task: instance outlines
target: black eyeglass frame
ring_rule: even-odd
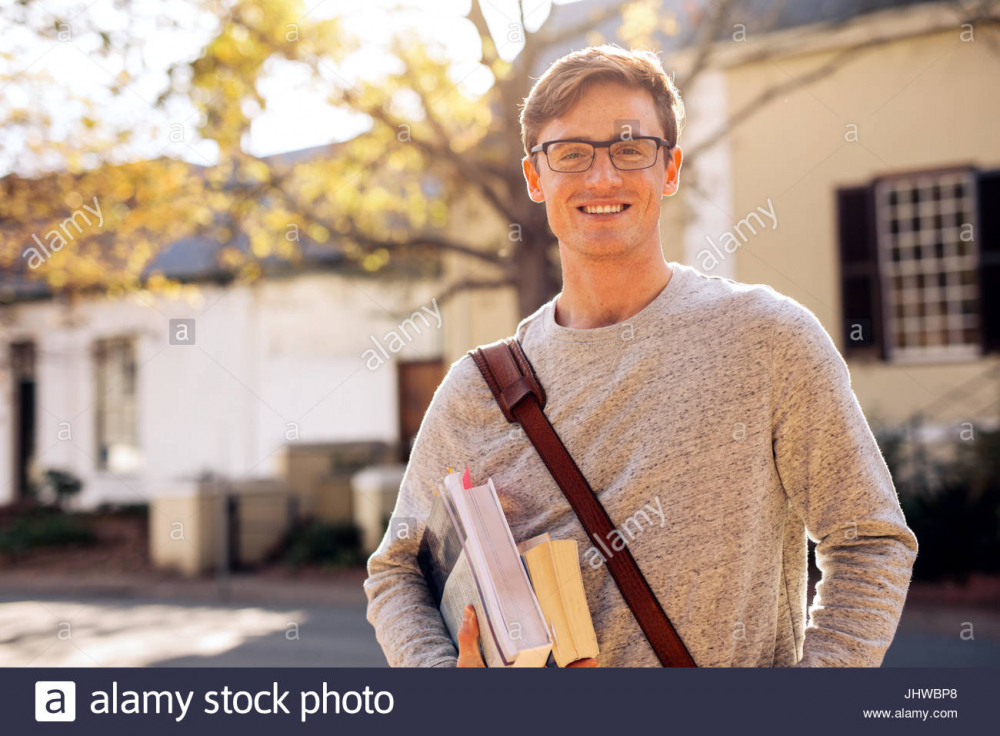
[[[557,143],[586,143],[594,147],[594,154],[587,168],[574,171],[560,171],[549,166],[550,170],[556,173],[583,173],[592,168],[597,156],[597,148],[609,148],[609,157],[613,166],[620,171],[639,171],[654,167],[658,160],[659,149],[664,146],[671,151],[673,147],[667,140],[654,136],[635,136],[630,138],[617,138],[606,141],[595,141],[579,138],[551,140],[537,145],[530,150],[530,154],[543,153],[548,164],[547,152],[548,148]],[[610,153],[610,146],[617,143],[637,140],[653,140],[658,144],[653,161],[650,165],[635,169],[623,169],[618,167]]]

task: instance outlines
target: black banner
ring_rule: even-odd
[[[1,731],[6,734],[215,734],[237,728],[240,736],[259,734],[335,734],[466,733],[476,735],[519,733],[608,733],[638,728],[650,733],[720,734],[723,729],[770,728],[814,734],[976,734],[995,728],[997,669],[772,669],[622,669],[506,670],[404,669],[173,668],[151,669],[106,668],[0,669],[3,716]]]

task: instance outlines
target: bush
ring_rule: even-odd
[[[96,513],[100,515],[111,515],[120,517],[139,518],[147,518],[149,513],[149,503],[110,503],[106,502],[100,504],[96,509]]]
[[[36,500],[62,507],[66,504],[70,497],[78,495],[83,487],[82,481],[70,472],[57,469],[48,469],[38,478],[29,483],[29,494]]]
[[[955,461],[943,464],[933,463],[933,471],[941,480],[941,488],[932,493],[923,492],[914,481],[896,482],[901,504],[908,525],[917,537],[919,548],[914,567],[914,579],[929,580],[952,578],[964,582],[972,572],[1000,574],[1000,431],[993,432],[978,430],[973,441],[958,443]],[[880,445],[894,478],[902,464],[902,455],[894,437],[881,437]]]
[[[352,566],[364,563],[364,557],[360,549],[361,532],[354,524],[326,524],[318,522],[313,522],[292,531],[286,540],[285,563],[294,567],[309,564],[322,564],[334,566]]]
[[[38,509],[16,516],[0,533],[0,553],[14,556],[35,548],[91,544],[96,542],[96,535],[87,523],[79,518],[49,509]]]
[[[971,572],[1000,573],[1000,486],[995,486],[976,494],[967,483],[947,483],[933,496],[902,497],[901,504],[908,524],[918,539],[919,549],[913,572],[915,579],[932,580],[948,577],[964,581]]]

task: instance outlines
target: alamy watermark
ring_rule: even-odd
[[[407,325],[418,335],[422,334],[419,326],[416,322],[417,317],[424,322],[425,327],[429,328],[432,324],[424,314],[432,315],[436,320],[438,330],[442,325],[442,319],[436,298],[432,298],[433,310],[424,305],[400,324],[396,330],[391,330],[384,335],[381,341],[376,338],[374,334],[369,337],[376,347],[365,350],[361,356],[369,370],[374,371],[389,359],[389,352],[395,354],[404,348],[408,342],[412,342],[414,338],[409,335]]]
[[[93,199],[94,209],[87,204],[76,210],[58,226],[45,233],[45,244],[35,233],[31,236],[38,247],[30,246],[22,253],[22,257],[28,258],[28,267],[33,270],[41,266],[55,252],[62,250],[68,243],[74,241],[74,234],[69,230],[70,226],[75,227],[77,236],[83,233],[83,228],[78,220],[82,220],[89,228],[92,224],[88,213],[98,218],[98,228],[103,227],[103,215],[96,195]]]
[[[748,229],[752,235],[756,235],[757,231],[752,223],[751,218],[756,220],[759,228],[765,229],[764,220],[755,212],[751,212],[733,226],[732,232],[728,231],[720,235],[718,244],[709,236],[704,236],[712,250],[706,248],[700,251],[697,256],[702,271],[709,272],[725,260],[727,254],[732,254],[743,244],[747,242],[750,237],[744,233],[744,228]],[[771,229],[777,229],[778,221],[771,198],[767,198],[768,209],[759,206],[755,209],[772,221]]]
[[[588,557],[588,564],[595,569],[606,563],[609,559],[629,545],[639,533],[652,526],[653,522],[646,509],[651,513],[656,513],[660,521],[659,526],[663,528],[665,521],[665,515],[662,508],[659,496],[655,496],[656,507],[651,503],[645,504],[641,509],[631,516],[627,517],[625,521],[606,535],[607,544],[594,533],[593,538],[596,544],[587,549],[583,554]],[[645,520],[646,526],[639,520],[640,515]]]

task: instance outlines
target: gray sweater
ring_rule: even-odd
[[[470,355],[455,362],[435,394],[417,436],[388,531],[368,563],[367,617],[391,666],[455,666],[457,654],[417,566],[415,555],[437,484],[448,470],[469,467],[475,484],[492,477],[516,542],[544,533],[578,542],[584,582],[599,644],[601,667],[659,666],[658,660],[620,594],[604,561],[626,544],[696,663],[701,667],[879,666],[896,630],[917,552],[917,541],[902,515],[893,482],[850,384],[849,369],[813,312],[765,285],[746,285],[672,262],[673,276],[654,300],[626,322],[593,329],[565,328],[554,321],[554,298],[518,325],[516,335],[547,393],[546,413],[619,531],[609,540],[590,540],[531,443],[517,425],[507,423]],[[807,534],[815,543],[821,579],[807,622]]]

